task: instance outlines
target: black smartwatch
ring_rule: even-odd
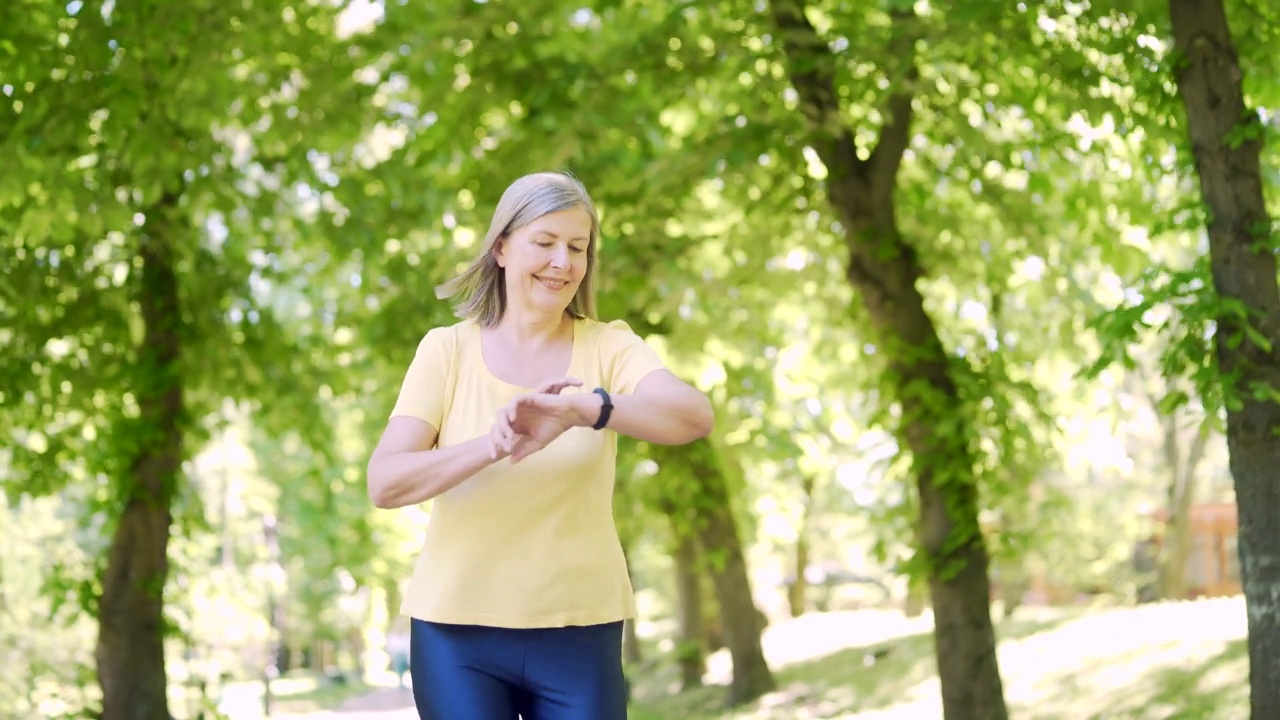
[[[602,399],[602,405],[600,414],[596,422],[593,426],[593,430],[601,430],[608,424],[613,406],[609,394],[601,387],[597,387],[592,391],[596,394],[600,395]]]

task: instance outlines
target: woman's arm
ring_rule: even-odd
[[[709,435],[714,425],[714,411],[706,395],[665,369],[652,371],[641,379],[632,394],[609,395],[614,408],[605,427],[619,433],[657,444],[672,445],[685,444]],[[495,451],[511,455],[513,464],[548,445],[571,427],[594,427],[600,416],[604,398],[593,392],[566,396],[532,393],[518,397],[500,412],[492,434]]]
[[[713,429],[715,420],[713,407],[707,395],[667,370],[655,370],[641,379],[633,393],[610,395],[613,409],[606,427],[618,433],[655,444],[672,445],[684,444],[708,436]],[[577,401],[577,425],[591,427],[598,421],[604,400],[597,393],[585,393],[571,396]]]
[[[438,437],[438,430],[425,420],[408,416],[397,416],[390,419],[377,446],[371,456],[367,469],[367,488],[370,499],[377,508],[391,509],[425,502],[451,489],[490,465],[508,456],[514,439],[510,434],[508,424],[495,422],[489,434],[449,447],[432,449]],[[583,383],[578,378],[567,377],[545,382],[533,393],[555,397],[566,388],[579,386]]]
[[[432,425],[418,418],[402,416],[391,418],[367,466],[367,488],[370,499],[377,508],[390,509],[422,503],[444,493],[506,455],[495,446],[491,435],[481,436],[466,442],[444,448],[430,449],[436,441],[437,431]]]

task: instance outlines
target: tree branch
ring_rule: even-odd
[[[801,0],[774,0],[769,5],[787,60],[789,78],[799,97],[800,108],[820,145],[817,149],[828,167],[845,162],[850,169],[859,168],[863,162],[856,155],[852,134],[841,116],[836,91],[834,67],[834,57],[805,14],[805,3]]]
[[[901,63],[895,72],[888,72],[893,90],[886,104],[879,140],[869,159],[873,175],[891,181],[896,177],[903,155],[909,144],[913,117],[913,101],[918,73],[915,56],[915,45],[919,35],[919,28],[911,24],[916,19],[912,12],[899,10],[891,13],[894,35],[887,48],[889,61]]]
[[[834,67],[835,57],[806,16],[804,0],[774,0],[769,6],[788,62],[790,80],[799,97],[801,110],[815,136],[816,148],[829,170],[838,173],[845,169],[854,172],[869,170],[874,175],[889,181],[876,186],[891,186],[909,142],[915,81],[918,75],[914,59],[914,47],[918,33],[914,30],[899,30],[887,48],[889,58],[903,58],[905,65],[883,110],[884,119],[879,139],[866,162],[858,158],[853,135],[841,114],[836,88]],[[891,16],[896,27],[902,27],[915,16],[909,11],[894,11]]]
[[[873,176],[891,179],[895,178],[910,140],[913,111],[912,105],[913,93],[905,89],[898,89],[888,100],[886,109],[887,114],[881,129],[879,140],[871,154],[868,162]],[[914,80],[916,73],[914,63],[909,71],[907,79]]]

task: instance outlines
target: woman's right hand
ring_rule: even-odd
[[[514,404],[508,404],[501,409],[491,429],[489,440],[491,458],[496,461],[510,455],[520,437],[512,428],[511,424],[514,420]],[[557,395],[569,387],[580,387],[583,383],[580,379],[572,377],[565,377],[543,383],[534,390],[534,394],[548,394]]]

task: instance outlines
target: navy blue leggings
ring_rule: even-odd
[[[622,623],[538,629],[515,629],[433,623],[415,619],[411,623],[411,675],[416,706],[421,720],[562,720],[626,720],[626,694],[621,657]]]

